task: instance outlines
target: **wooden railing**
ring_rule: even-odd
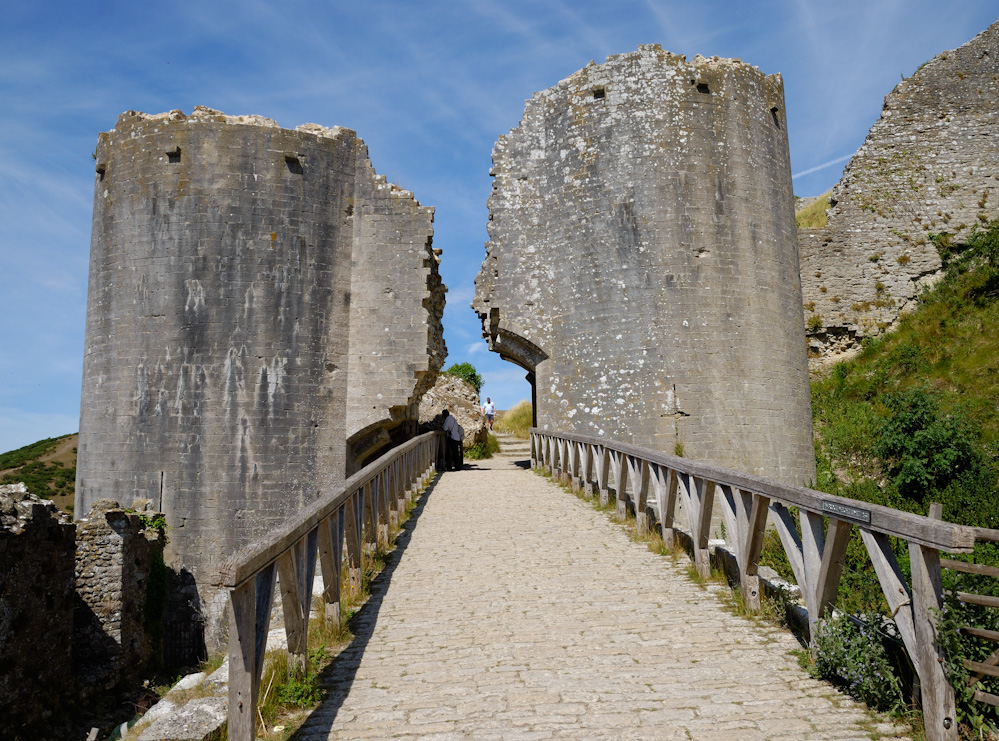
[[[290,669],[305,669],[308,628],[317,553],[323,576],[326,619],[340,621],[341,575],[345,543],[349,580],[359,586],[364,543],[388,542],[389,527],[397,524],[408,503],[433,475],[442,433],[432,431],[396,447],[346,480],[342,486],[318,499],[264,539],[237,552],[221,566],[214,585],[230,590],[228,738],[237,741],[254,739],[256,708],[273,599],[276,573],[279,578]]]
[[[665,543],[671,548],[677,531],[675,519],[678,498],[685,512],[698,572],[705,577],[710,573],[708,538],[714,506],[721,506],[728,544],[735,553],[740,591],[751,610],[760,608],[759,560],[768,518],[776,529],[804,599],[811,630],[835,602],[849,536],[856,526],[871,560],[892,615],[919,678],[926,734],[929,739],[957,739],[955,696],[947,678],[936,631],[936,615],[942,607],[941,553],[972,553],[977,539],[999,541],[999,531],[942,522],[938,505],[928,517],[832,495],[601,438],[531,428],[532,466],[550,472],[556,479],[590,495],[599,494],[602,505],[615,498],[620,519],[630,505],[635,511],[639,532],[647,531],[653,500]],[[907,541],[912,578],[907,584],[889,542],[889,536]],[[798,507],[800,530],[789,510]],[[962,562],[944,559],[948,568]]]

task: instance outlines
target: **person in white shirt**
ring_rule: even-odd
[[[492,431],[495,412],[495,405],[491,402],[491,398],[487,397],[486,403],[481,407],[484,414],[487,428]]]

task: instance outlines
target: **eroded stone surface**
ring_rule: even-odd
[[[475,307],[493,350],[533,373],[538,424],[542,427],[610,437],[704,460],[802,485],[814,476],[810,407],[782,81],[740,61],[697,57],[690,61],[654,46],[641,46],[637,52],[610,57],[605,64],[589,66],[527,101],[522,123],[494,146],[488,253],[476,281]]]
[[[218,731],[226,721],[227,702],[226,698],[208,697],[192,700],[170,714],[157,719],[139,735],[139,741],[207,741],[216,737]]]

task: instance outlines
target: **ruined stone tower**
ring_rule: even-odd
[[[441,330],[443,291],[431,242],[433,211],[373,173],[364,144],[351,130],[307,125],[291,131],[257,116],[230,116],[200,107],[191,115],[124,113],[113,131],[101,134],[98,147],[75,513],[84,517],[97,498],[115,499],[127,505],[139,496],[166,514],[172,563],[190,570],[201,584],[215,564],[343,480],[347,467],[359,464],[348,445],[374,455],[416,411],[422,387],[433,382],[445,354]],[[373,327],[391,327],[393,338],[388,355]],[[348,416],[348,401],[365,412]],[[352,321],[372,330],[352,332]]]
[[[526,368],[534,386],[539,426],[615,438],[800,484],[814,477],[810,405],[782,81],[738,60],[682,58],[653,45],[591,65],[528,101],[521,124],[494,146],[488,251],[478,278],[474,303],[493,351]]]
[[[813,366],[818,369],[857,353],[863,339],[893,328],[902,312],[911,307],[923,288],[934,284],[942,275],[942,261],[931,234],[954,246],[964,243],[972,230],[999,215],[999,20],[960,48],[939,54],[901,82],[885,98],[881,114],[833,190],[827,227],[800,230],[802,286]]]

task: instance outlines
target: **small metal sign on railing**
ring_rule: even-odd
[[[821,511],[826,514],[841,518],[852,520],[856,522],[869,525],[871,522],[871,514],[870,510],[849,505],[845,505],[839,502],[824,500],[821,504]]]

